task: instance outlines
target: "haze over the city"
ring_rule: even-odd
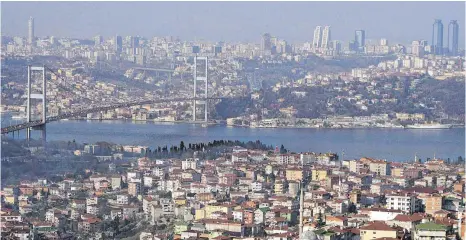
[[[84,38],[90,38],[98,34],[108,37],[119,35],[163,36],[170,35],[190,40],[201,39],[216,41],[240,41],[259,42],[261,33],[268,32],[292,42],[303,42],[312,40],[313,29],[318,25],[330,25],[332,29],[332,38],[347,41],[353,38],[355,29],[365,29],[368,39],[388,38],[392,43],[398,42],[406,44],[415,39],[423,39],[431,41],[432,25],[435,19],[440,19],[446,24],[445,33],[449,20],[458,20],[460,29],[464,29],[465,7],[464,2],[136,2],[3,2],[2,7],[2,35],[19,36],[27,36],[27,20],[32,15],[36,20],[36,36],[50,36]],[[464,46],[464,34],[460,33],[459,45]]]

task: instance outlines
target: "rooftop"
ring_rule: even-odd
[[[446,226],[439,224],[437,224],[433,222],[425,222],[427,223],[423,223],[416,225],[416,229],[418,230],[435,231],[445,231],[447,230]]]

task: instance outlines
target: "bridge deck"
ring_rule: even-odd
[[[225,99],[225,97],[209,97],[207,98],[181,98],[165,99],[147,100],[138,102],[124,103],[115,104],[113,105],[81,110],[77,112],[67,113],[60,115],[49,117],[46,119],[45,123],[40,120],[35,121],[6,127],[1,129],[1,134],[5,134],[16,131],[24,129],[43,125],[43,124],[64,119],[69,118],[86,115],[89,113],[92,113],[104,111],[121,108],[134,106],[141,105],[159,103],[167,102],[188,101],[200,100],[213,99]]]

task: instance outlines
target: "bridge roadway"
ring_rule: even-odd
[[[108,106],[104,106],[90,109],[86,109],[75,112],[70,113],[66,113],[59,115],[55,116],[47,117],[45,123],[41,120],[38,120],[27,123],[24,123],[3,128],[1,128],[1,134],[5,134],[16,131],[28,128],[41,126],[45,124],[50,122],[57,121],[63,119],[80,116],[86,115],[89,113],[93,113],[115,109],[134,106],[148,104],[168,102],[195,101],[194,100],[219,99],[225,99],[225,97],[209,97],[207,98],[181,98],[163,99],[147,100],[134,102],[124,103],[120,103]]]

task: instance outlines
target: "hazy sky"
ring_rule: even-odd
[[[445,46],[449,20],[458,20],[460,27],[460,48],[464,47],[465,2],[1,2],[1,27],[2,35],[27,36],[27,22],[30,15],[35,18],[35,36],[52,36],[84,38],[90,38],[98,34],[108,37],[116,35],[139,35],[147,37],[158,36],[177,36],[186,40],[203,39],[217,41],[244,41],[259,42],[261,33],[269,32],[273,35],[291,42],[299,42],[312,41],[313,29],[318,25],[331,25],[332,39],[346,41],[354,38],[354,29],[366,29],[366,38],[371,39],[387,38],[390,43],[400,42],[407,43],[417,39],[425,39],[431,42],[432,26],[435,18],[441,19],[444,24]]]

